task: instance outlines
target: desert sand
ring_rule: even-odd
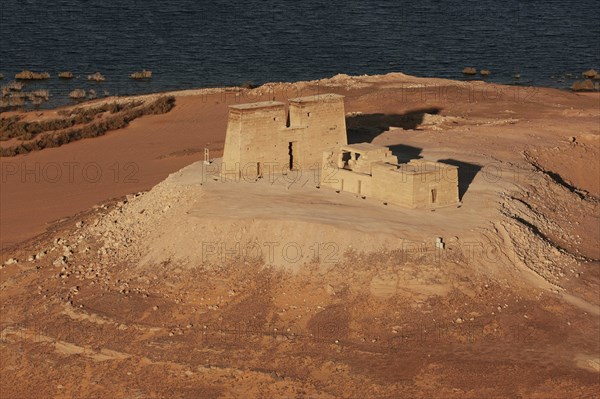
[[[550,89],[413,77],[397,73],[380,76],[339,76],[318,81],[268,84],[252,90],[217,89],[176,92],[176,107],[166,115],[146,116],[104,136],[0,160],[2,168],[1,213],[2,252],[1,289],[0,391],[3,397],[169,397],[480,398],[485,397],[592,398],[600,388],[600,214],[600,96],[596,93],[573,93]],[[458,164],[461,206],[429,210],[411,210],[321,188],[312,170],[295,176],[275,174],[256,181],[222,182],[215,173],[223,147],[228,105],[274,99],[280,100],[329,91],[345,95],[349,142],[367,141],[391,147],[402,160],[417,158]],[[211,148],[212,165],[202,163],[204,147]],[[435,249],[435,237],[443,237],[446,249]],[[49,118],[56,109],[26,117]],[[63,172],[58,179],[49,174],[57,164]]]

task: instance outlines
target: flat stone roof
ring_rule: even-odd
[[[331,100],[338,99],[343,99],[344,97],[343,95],[339,95],[334,93],[323,93],[325,94],[320,94],[290,99],[289,100],[290,103],[309,103],[314,102]]]
[[[392,164],[382,162],[378,162],[372,165],[375,167],[386,169],[399,173],[405,174],[416,175],[430,173],[440,173],[444,170],[454,169],[458,169],[458,167],[450,164],[420,159],[412,159],[408,163]]]
[[[386,150],[390,149],[387,147],[365,142],[363,143],[359,143],[347,145],[342,146],[341,149],[345,151],[355,152],[360,153],[376,150],[377,151]]]
[[[272,108],[285,106],[285,104],[281,102],[275,101],[265,101],[263,102],[248,103],[242,104],[230,105],[230,108],[238,110],[252,110],[264,108]]]
[[[441,162],[427,160],[421,159],[413,159],[408,162],[407,165],[423,165],[435,167],[439,168],[454,169],[458,169],[458,166],[453,165]]]

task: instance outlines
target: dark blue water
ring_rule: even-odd
[[[600,67],[600,7],[597,0],[564,1],[468,0],[358,1],[346,0],[277,2],[268,0],[250,0],[246,2],[182,0],[175,1],[139,0],[114,2],[94,0],[25,1],[21,0],[2,0],[0,7],[0,70],[6,82],[22,69],[49,71],[54,77],[50,80],[32,84],[32,88],[50,88],[53,106],[68,102],[67,93],[74,88],[88,88],[122,95],[180,89],[238,84],[248,81],[258,84],[270,81],[294,81],[328,77],[338,73],[357,74],[377,74],[397,71],[422,76],[465,79],[461,72],[464,66],[492,69],[493,75],[487,80],[505,83],[512,82],[514,73],[522,74],[521,84],[560,87],[568,87],[583,70]],[[144,68],[152,70],[155,76],[148,83],[129,80],[129,73]],[[103,84],[87,82],[85,76],[98,70],[108,78]],[[71,70],[80,78],[62,82],[55,76],[62,70]]]

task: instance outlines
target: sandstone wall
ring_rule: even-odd
[[[324,150],[347,144],[347,137],[345,119],[344,100],[343,96],[326,94],[317,96],[306,97],[290,100],[289,112],[290,122],[291,131],[295,133],[288,137],[289,141],[297,140],[300,156],[300,166],[304,168],[320,168],[322,155]]]
[[[352,193],[411,208],[432,208],[456,204],[459,202],[458,193],[458,169],[454,166],[431,162],[418,161],[413,163],[397,165],[381,162],[375,162],[371,164],[371,175],[339,168],[328,163],[335,157],[335,152],[325,152],[323,159],[324,166],[321,175],[321,186]]]
[[[287,126],[288,117],[284,103],[271,101],[258,103],[235,105],[230,108],[222,167],[223,176],[253,179],[260,173],[284,173],[288,169],[299,169],[307,173],[315,173],[320,170],[323,150],[347,144],[343,95],[325,94],[294,99],[290,100],[289,113],[289,126]]]

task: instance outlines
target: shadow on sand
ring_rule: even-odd
[[[362,142],[370,142],[377,136],[391,128],[399,128],[405,130],[414,130],[423,123],[425,114],[438,114],[442,108],[425,108],[401,114],[369,114],[346,117],[346,121],[348,136],[348,143],[351,144]]]

